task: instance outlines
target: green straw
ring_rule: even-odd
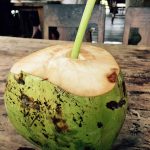
[[[76,37],[73,47],[71,54],[71,58],[76,59],[78,58],[81,46],[84,36],[84,35],[86,31],[86,29],[88,25],[88,23],[91,17],[92,13],[96,0],[88,0],[83,14],[80,24]]]

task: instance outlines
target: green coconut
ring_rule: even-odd
[[[83,45],[78,59],[71,59],[68,57],[72,48],[72,44],[67,44],[65,45],[59,45],[50,47],[36,52],[18,61],[12,68],[8,76],[8,79],[4,97],[6,109],[11,122],[19,133],[28,140],[39,147],[44,150],[97,150],[109,150],[116,138],[123,124],[125,117],[127,106],[127,100],[125,86],[122,74],[120,69],[114,58],[105,50],[94,46],[87,45]]]

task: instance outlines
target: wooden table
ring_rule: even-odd
[[[120,65],[124,74],[128,92],[129,104],[128,111],[125,123],[115,144],[113,147],[113,150],[150,150],[150,47],[142,46],[136,46],[114,45],[108,45],[98,44],[95,46],[100,46],[108,50],[116,59]],[[15,150],[32,149],[38,150],[37,148],[29,143],[23,138],[19,135],[16,132],[9,121],[7,115],[4,105],[3,97],[6,81],[7,75],[11,66],[14,62],[22,57],[31,53],[32,52],[49,46],[66,43],[62,41],[39,40],[27,39],[20,38],[0,37],[0,150]]]

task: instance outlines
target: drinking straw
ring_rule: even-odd
[[[86,29],[88,25],[88,23],[91,17],[92,13],[96,0],[88,0],[86,5],[85,8],[81,21],[79,27],[76,37],[73,47],[71,54],[71,58],[76,59],[78,58],[80,51],[80,50],[82,43],[86,30]]]

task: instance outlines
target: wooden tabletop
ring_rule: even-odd
[[[120,65],[124,74],[127,87],[129,103],[128,111],[126,119],[123,127],[116,142],[113,147],[113,150],[150,150],[150,47],[142,46],[136,46],[114,45],[110,45],[98,44],[95,46],[100,46],[108,50],[115,58]],[[10,69],[14,62],[23,57],[29,54],[34,51],[53,45],[66,43],[62,41],[38,40],[6,37],[0,37],[0,150],[39,150],[34,146],[32,145],[23,138],[18,134],[17,134],[15,130],[9,121],[7,115],[4,105],[3,97],[6,81],[7,75]]]

